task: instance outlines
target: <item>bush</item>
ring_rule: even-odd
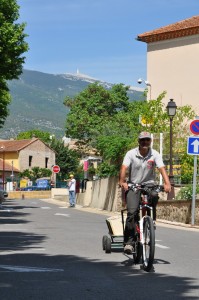
[[[191,185],[184,187],[180,189],[179,193],[177,195],[176,199],[179,200],[192,200],[193,190],[193,186]],[[199,193],[199,187],[197,184],[196,189],[196,194]]]

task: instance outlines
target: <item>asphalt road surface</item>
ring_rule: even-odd
[[[99,211],[92,213],[83,208],[79,209],[69,208],[62,202],[33,199],[25,199],[23,200],[7,200],[4,205],[4,209],[0,211],[0,300],[24,300],[33,299],[38,300],[103,299],[140,299],[152,299],[156,300],[173,299],[199,299],[199,229],[190,229],[158,224],[156,232],[156,251],[153,271],[146,273],[140,266],[134,264],[131,256],[127,256],[119,249],[107,255],[102,249],[102,236],[109,231],[105,221],[108,215]]]

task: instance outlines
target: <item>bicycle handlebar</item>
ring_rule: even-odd
[[[136,191],[139,190],[145,192],[154,190],[155,191],[159,193],[159,192],[163,192],[164,191],[164,187],[163,185],[151,184],[148,183],[144,184],[137,184],[129,182],[128,181],[128,185],[129,189]]]

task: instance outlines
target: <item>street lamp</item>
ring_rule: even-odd
[[[167,105],[167,113],[170,119],[170,157],[169,162],[170,160],[169,178],[171,186],[171,192],[168,193],[168,195],[167,200],[171,200],[175,198],[174,182],[173,169],[172,159],[173,157],[173,135],[172,124],[174,116],[175,116],[177,107],[175,101],[174,103],[173,99],[170,99],[170,100]]]
[[[146,80],[144,80],[141,78],[139,78],[137,82],[140,84],[142,84],[143,81],[145,83],[147,87],[150,87],[150,91],[149,89],[150,95],[149,100],[151,100],[151,90],[152,88],[150,82]]]
[[[2,173],[2,178],[3,190],[6,188],[4,187],[5,181],[5,146],[1,146],[0,148],[3,154],[3,166],[2,170],[3,168]]]

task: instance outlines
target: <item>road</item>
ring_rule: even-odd
[[[116,250],[110,254],[106,254],[102,249],[102,237],[108,230],[104,219],[108,217],[101,212],[95,213],[89,212],[85,209],[68,208],[63,202],[57,202],[34,199],[26,199],[22,200],[7,200],[4,206],[4,210],[0,210],[0,300],[20,300],[33,299],[37,300],[110,299],[140,299],[173,299],[199,299],[199,230],[182,228],[157,224],[156,237],[156,252],[153,272],[148,273],[144,272],[139,265],[134,265],[132,258],[123,254],[122,250]]]

